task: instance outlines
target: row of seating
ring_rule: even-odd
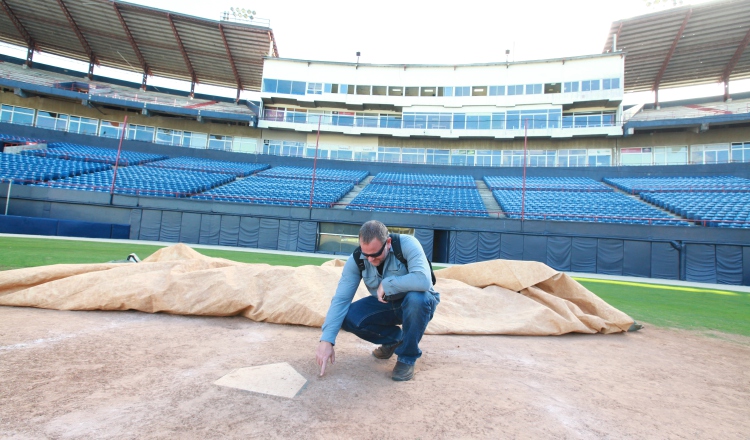
[[[334,181],[349,182],[356,185],[368,176],[370,172],[359,170],[349,170],[326,168],[320,168],[288,166],[280,166],[274,167],[258,173],[259,176],[292,179],[312,180],[314,173],[316,181]]]
[[[232,174],[238,177],[245,177],[263,170],[269,169],[271,165],[265,164],[223,161],[191,157],[176,157],[172,158],[145,163],[145,166],[196,171],[220,173],[225,174]]]
[[[17,184],[29,184],[57,179],[110,169],[110,165],[98,163],[92,163],[78,162],[21,155],[0,153],[0,180],[5,181],[12,181]]]
[[[372,179],[371,184],[392,185],[405,185],[422,186],[445,187],[455,187],[476,188],[476,183],[473,177],[469,175],[450,175],[430,174],[408,173],[400,173],[380,172]]]
[[[648,177],[626,178],[604,178],[605,182],[631,194],[638,194],[642,192],[679,192],[702,191],[717,192],[730,191],[750,191],[750,180],[733,176],[707,176],[685,177],[673,177]]]
[[[21,154],[26,155],[91,162],[96,162],[114,165],[117,160],[117,150],[67,143],[52,143],[45,149],[24,150]],[[118,164],[122,166],[137,165],[158,160],[167,159],[169,156],[162,155],[143,153],[121,150]]]
[[[673,192],[671,193],[641,193],[639,197],[648,202],[661,207],[705,226],[740,228],[750,228],[750,192],[723,193],[703,192]]]
[[[12,135],[0,133],[0,142],[5,143],[17,143],[21,144],[30,143],[45,143],[46,141],[39,139]]]
[[[353,189],[353,183],[338,181],[316,181],[313,189],[312,180],[290,179],[254,175],[192,197],[195,199],[239,202],[288,206],[310,206],[311,193],[313,197],[313,206],[320,208],[330,208],[347,193]]]
[[[367,185],[348,205],[345,209],[388,212],[416,213],[438,215],[481,217],[489,216],[476,188],[414,186],[410,185]]]
[[[534,191],[526,192],[525,199],[522,199],[523,192],[514,190],[496,190],[492,193],[498,203],[509,218],[521,218],[522,212],[525,219],[555,220],[562,221],[587,221],[632,224],[652,224],[689,226],[688,222],[675,218],[660,210],[620,193],[610,192],[571,192],[549,191]]]
[[[546,190],[569,191],[597,191],[610,192],[614,190],[606,185],[593,179],[585,177],[528,177],[525,180],[521,177],[503,176],[484,176],[483,179],[485,183],[490,190],[521,190],[524,188],[529,191]]]
[[[233,175],[167,169],[137,166],[118,168],[114,191],[118,194],[170,197],[187,197],[228,183],[236,179]],[[33,185],[40,186],[101,192],[109,192],[111,187],[114,175],[114,170],[110,170],[80,175]]]

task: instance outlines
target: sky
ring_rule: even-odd
[[[464,0],[457,2],[410,0],[347,1],[339,0],[296,1],[280,0],[259,0],[243,2],[226,0],[129,0],[134,3],[215,20],[232,7],[255,10],[257,18],[270,21],[280,56],[284,58],[352,62],[357,61],[356,52],[361,52],[360,63],[411,64],[455,64],[506,61],[506,50],[510,50],[509,61],[520,61],[597,54],[602,53],[612,21],[663,10],[664,6],[648,6],[646,0]],[[724,92],[720,84],[673,92],[667,89],[660,91],[660,100],[665,101],[701,95],[720,95]],[[94,73],[140,82],[140,76],[97,67]],[[189,84],[151,77],[149,84],[188,90]],[[34,61],[72,67],[71,63],[49,55],[35,54]],[[195,92],[234,96],[236,91],[200,85]],[[750,81],[730,83],[732,93],[750,90]],[[25,49],[13,49],[0,45],[0,52],[25,58]],[[625,101],[652,102],[651,93],[628,96]],[[706,0],[681,0],[684,5],[705,3]],[[252,99],[251,93],[243,93],[243,98]],[[78,63],[83,71],[88,68],[84,63]],[[671,6],[673,0],[661,1]]]

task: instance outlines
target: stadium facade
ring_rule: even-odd
[[[238,89],[259,89],[257,100],[246,101],[152,88],[144,82],[136,84],[5,57],[0,65],[0,133],[11,136],[2,143],[8,147],[32,140],[116,149],[122,134],[124,151],[237,162],[328,169],[438,176],[470,176],[480,205],[457,205],[446,212],[425,205],[391,206],[381,202],[355,202],[372,188],[397,194],[395,182],[357,181],[345,196],[326,206],[291,198],[273,203],[240,203],[216,196],[156,197],[143,193],[74,190],[54,183],[0,185],[3,196],[10,190],[9,213],[34,231],[33,218],[129,226],[130,239],[209,244],[310,252],[349,253],[359,224],[374,217],[417,237],[434,262],[463,263],[499,258],[541,261],[559,270],[750,285],[750,217],[690,217],[646,201],[611,184],[606,190],[663,213],[639,214],[598,213],[581,217],[552,210],[520,213],[504,204],[517,188],[497,186],[491,178],[588,178],[597,181],[652,176],[750,178],[750,97],[718,98],[624,108],[622,102],[628,87],[628,52],[621,51],[564,59],[467,65],[378,65],[285,59],[258,54],[270,52],[268,40],[256,52],[263,66],[262,74],[249,68],[238,73],[230,45],[225,46],[230,77],[213,80],[224,85],[234,77]],[[412,193],[432,194],[433,187],[448,186],[432,197],[461,198],[464,191],[443,183],[406,188]],[[580,194],[564,187],[555,193],[524,191],[530,203],[541,194],[556,201],[577,199]],[[183,34],[222,23],[178,18]],[[171,76],[195,80],[201,69],[173,67]],[[162,20],[159,10],[138,10],[148,20]],[[191,51],[176,49],[189,60]],[[160,49],[172,56],[175,49]]]

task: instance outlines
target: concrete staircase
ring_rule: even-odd
[[[370,183],[374,176],[368,176],[359,183],[360,184],[355,185],[353,189],[349,192],[333,206],[333,209],[345,209],[348,204]]]
[[[606,182],[602,182],[603,184],[613,188],[614,191],[625,195],[641,203],[647,204],[649,206],[663,212],[671,217],[675,219],[681,220],[689,222],[692,227],[695,224],[686,218],[673,213],[661,207],[648,202],[642,199],[637,195],[632,194],[624,191],[612,185],[607,184]]]
[[[483,203],[487,209],[490,214],[491,218],[498,218],[498,212],[499,214],[499,218],[507,218],[503,212],[502,214],[502,209],[497,202],[492,194],[492,193],[483,180],[476,180],[476,184],[480,194]]]

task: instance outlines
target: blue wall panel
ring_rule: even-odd
[[[572,238],[571,261],[571,272],[583,272],[596,273],[597,269],[596,265],[597,261],[597,238],[574,237]]]
[[[140,226],[142,214],[142,210],[138,209],[132,209],[130,215],[130,239],[135,240],[139,240],[140,230]]]
[[[221,224],[221,215],[202,214],[201,219],[199,242],[200,244],[215,245],[219,245],[219,235]]]
[[[477,261],[477,252],[478,232],[458,231],[456,233],[456,263],[461,264],[465,264],[472,263]]]
[[[716,262],[716,254],[714,245],[698,244],[685,244],[686,260],[685,277],[687,281],[691,281],[713,283],[717,283]]]
[[[679,252],[668,243],[658,242],[653,242],[651,248],[651,277],[656,278],[678,280],[680,279],[680,267]]]
[[[419,241],[423,249],[428,260],[432,261],[434,242],[434,231],[431,229],[415,229],[414,234],[415,238]]]
[[[716,276],[718,284],[729,284],[738,285],[742,284],[743,274],[743,250],[741,246],[717,245],[715,249],[716,251]]]
[[[278,249],[279,225],[279,219],[274,219],[262,218],[260,221],[259,233],[258,248],[276,250]]]
[[[552,236],[547,238],[547,259],[546,264],[556,270],[561,271],[570,271],[571,263],[572,241],[571,237],[556,237]]]
[[[500,257],[501,259],[512,260],[523,260],[523,235],[511,234],[501,234]]]
[[[184,212],[181,219],[180,234],[179,242],[186,243],[195,244],[199,243],[200,238],[201,214]]]
[[[238,244],[241,247],[258,248],[260,221],[260,218],[251,217],[242,217],[240,223],[240,230]]]
[[[139,240],[158,241],[160,235],[162,211],[156,210],[144,210],[142,213],[141,218]]]
[[[111,224],[107,223],[84,222],[68,220],[59,220],[57,226],[57,230],[55,235],[62,236],[94,238],[110,238],[111,234]]]
[[[624,258],[623,240],[613,239],[599,239],[597,246],[597,272],[601,274],[618,275],[622,275],[623,271],[623,256]]]
[[[623,265],[622,275],[626,276],[647,277],[651,277],[651,242],[641,241],[624,240]]]
[[[182,212],[168,211],[163,211],[162,213],[160,235],[160,241],[171,242],[178,242],[180,238],[180,232],[182,220]]]
[[[317,241],[317,222],[300,221],[299,224],[297,247],[296,251],[301,252],[315,252]]]
[[[546,264],[547,242],[548,237],[544,236],[525,235],[524,239],[523,260],[528,261],[538,261]]]
[[[226,246],[237,246],[238,242],[239,234],[240,216],[224,215],[221,218],[221,224],[219,238],[219,245]]]
[[[486,232],[479,232],[478,245],[478,261],[483,261],[492,260],[500,258],[501,238],[501,234],[494,232]]]

